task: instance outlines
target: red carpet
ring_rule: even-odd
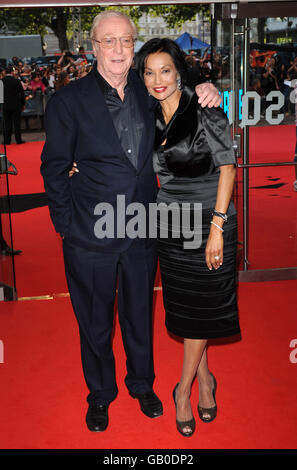
[[[14,240],[14,247],[22,249],[23,253],[15,259],[16,279],[18,295],[20,297],[37,296],[51,294],[63,293],[67,292],[67,286],[64,271],[64,265],[62,255],[62,245],[61,240],[50,221],[49,216],[49,212],[47,207],[42,207],[19,213],[13,214]]]
[[[249,228],[249,255],[250,269],[261,269],[291,267],[297,266],[297,242],[296,238],[297,228],[297,194],[293,189],[293,183],[295,175],[293,166],[279,166],[277,167],[258,167],[250,169],[249,182],[250,193],[249,208],[250,213]],[[250,163],[287,162],[292,162],[294,157],[296,142],[296,126],[292,125],[279,126],[255,127],[250,129]],[[239,227],[240,240],[242,240],[242,197],[238,197],[239,219],[241,223]],[[242,170],[238,170],[238,180],[242,182]],[[242,187],[240,182],[237,190],[242,196]]]
[[[50,222],[47,206],[13,214],[14,247],[22,249],[24,253],[15,259],[18,294],[20,298],[49,295],[52,300],[20,300],[16,302],[2,302],[0,316],[0,339],[4,347],[4,362],[0,364],[0,421],[0,449],[155,449],[283,449],[296,448],[297,405],[296,401],[297,363],[290,362],[290,341],[297,338],[296,295],[297,281],[266,283],[244,283],[239,285],[239,302],[242,339],[226,344],[218,342],[209,348],[209,364],[218,381],[218,417],[211,425],[197,420],[197,431],[191,439],[185,439],[176,432],[172,390],[179,377],[182,361],[182,345],[170,337],[165,330],[161,291],[156,291],[156,305],[154,323],[154,340],[156,376],[155,389],[164,404],[164,416],[155,420],[148,419],[140,412],[138,403],[129,396],[124,384],[125,359],[117,320],[114,341],[119,395],[110,407],[110,425],[105,433],[93,434],[86,429],[85,420],[87,392],[82,374],[77,326],[68,297],[58,296],[67,292],[61,250],[61,243]],[[253,254],[255,266],[261,266],[264,256],[266,263],[272,256],[278,262],[286,255],[296,267],[296,239],[291,242],[288,233],[296,236],[296,194],[292,190],[292,170],[279,167],[276,173],[269,169],[253,170],[250,187],[274,184],[269,178],[279,177],[284,185],[278,188],[250,189],[256,195],[253,207],[254,224],[261,223],[253,235],[252,243],[258,245]],[[18,167],[19,175],[10,177],[10,194],[26,194],[42,192],[43,186],[39,171],[42,142],[21,146],[11,145],[8,149],[8,158]],[[291,160],[295,137],[293,126],[285,126],[281,131],[287,135],[283,140],[276,136],[281,126],[272,128],[259,128],[253,129],[257,140],[251,149],[260,161],[281,151],[283,160]],[[198,389],[195,383],[192,395],[192,407],[196,418]],[[277,208],[277,218],[273,220],[268,212]]]
[[[138,403],[129,396],[124,384],[125,362],[119,327],[117,322],[114,341],[119,395],[110,407],[110,425],[105,433],[93,434],[88,431],[85,424],[86,403],[85,398],[87,392],[82,375],[79,352],[78,332],[68,298],[51,300],[8,302],[1,306],[1,338],[4,344],[5,362],[0,365],[1,387],[0,391],[1,417],[0,448],[33,448],[74,449],[78,448],[119,449],[189,449],[276,448],[287,449],[296,447],[297,404],[296,400],[297,366],[289,361],[290,341],[296,337],[296,295],[297,281],[251,284],[240,284],[239,297],[242,341],[209,347],[209,364],[218,381],[217,399],[218,405],[218,416],[213,423],[207,424],[197,421],[197,431],[191,439],[185,439],[176,432],[172,390],[179,377],[182,360],[182,347],[165,332],[161,293],[158,294],[154,325],[154,340],[156,376],[155,389],[164,403],[164,416],[154,420],[147,418],[140,412]],[[193,410],[197,419],[196,407],[198,392],[196,383],[191,397]]]
[[[41,165],[40,157],[44,142],[28,142],[24,145],[11,145],[7,147],[7,156],[10,161],[15,164],[18,170],[18,175],[9,177],[10,193],[13,194],[26,194],[42,192],[44,191],[43,179],[40,174],[40,163]]]

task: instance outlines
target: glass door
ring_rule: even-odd
[[[0,79],[0,301],[17,300],[15,276],[14,260],[12,252],[13,250],[13,245],[11,225],[11,218],[9,194],[9,175],[11,168],[6,156],[6,147],[3,142],[3,128],[4,124],[3,115],[3,83]]]
[[[228,4],[224,9],[222,5],[213,10],[212,25],[213,66],[215,83],[222,94],[222,105],[229,118],[232,129],[234,146],[237,155],[238,171],[234,194],[234,199],[238,210],[239,228],[239,277],[241,281],[255,281],[297,278],[297,192],[295,155],[296,151],[296,109],[295,88],[297,81],[297,48],[289,42],[278,41],[278,37],[269,35],[268,31],[278,28],[280,34],[281,17],[265,18],[261,16],[253,17],[252,7],[241,16],[240,6]],[[286,17],[286,11],[277,11],[278,16],[282,12],[282,18]],[[297,18],[291,18],[292,25],[296,19],[296,36],[297,34]]]

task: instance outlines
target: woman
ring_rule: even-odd
[[[41,78],[39,73],[34,72],[32,73],[31,82],[30,84],[33,94],[39,89],[44,93],[46,91],[46,87]]]
[[[186,65],[182,52],[173,40],[156,38],[147,42],[136,56],[136,67],[149,93],[159,101],[156,108],[156,132],[154,157],[154,167],[159,177],[160,185],[157,202],[169,204],[173,202],[181,204],[185,202],[192,203],[202,203],[202,243],[198,249],[184,249],[184,238],[158,238],[160,265],[167,330],[184,339],[184,358],[181,377],[173,392],[176,409],[176,422],[178,431],[184,436],[191,436],[195,429],[195,419],[191,411],[190,396],[193,379],[197,375],[199,387],[198,414],[202,421],[209,422],[216,418],[217,408],[215,399],[216,379],[208,368],[206,347],[208,339],[224,337],[239,333],[236,291],[236,265],[237,223],[236,212],[231,199],[236,170],[229,125],[226,116],[220,108],[203,108],[198,104],[196,94],[185,85]]]

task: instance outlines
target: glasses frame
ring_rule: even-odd
[[[110,39],[115,40],[111,46],[102,45],[102,47],[106,49],[110,49],[114,48],[116,44],[116,40],[120,40],[121,45],[125,48],[130,49],[134,46],[136,40],[137,39],[132,36],[128,36],[132,38],[132,45],[130,46],[125,46],[122,41],[122,40],[126,38],[127,37],[114,38],[116,37],[107,38],[105,39]],[[92,40],[98,43],[103,44],[102,40],[100,41],[94,38],[92,38]]]

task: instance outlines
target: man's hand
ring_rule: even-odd
[[[208,108],[216,107],[220,106],[221,102],[221,97],[216,87],[211,83],[206,82],[208,83],[203,83],[196,86],[195,89],[197,95],[199,99],[198,100],[199,103],[203,108],[207,106]]]

